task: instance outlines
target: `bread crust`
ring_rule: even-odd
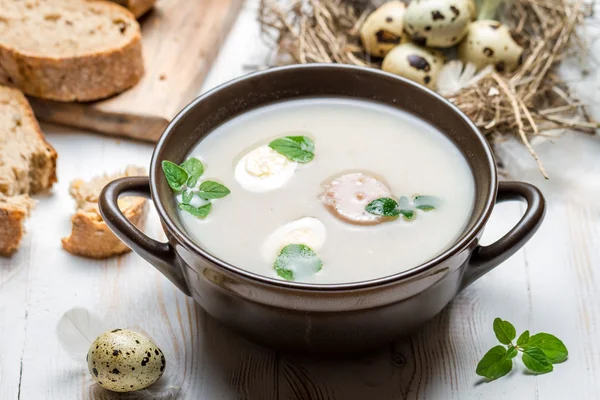
[[[126,9],[116,4],[102,1],[104,7],[118,7],[120,12],[129,14],[136,31],[129,42],[119,48],[82,55],[67,57],[52,57],[22,52],[5,44],[0,44],[0,68],[9,80],[17,87],[27,94],[33,96],[56,101],[91,101],[109,97],[130,88],[140,80],[144,72],[140,27],[137,23],[133,14]]]
[[[9,208],[4,208],[0,205],[0,256],[4,256],[6,257],[12,255],[18,248],[21,240],[25,232],[24,226],[24,222],[27,216],[27,212],[23,209]]]
[[[0,64],[0,85],[4,85],[8,86],[10,83],[10,79],[7,74],[2,68],[1,63]]]
[[[70,237],[62,239],[62,245],[64,249],[72,254],[95,259],[102,259],[126,253],[131,250],[115,236],[102,219],[97,219],[94,213],[78,210],[72,218],[72,231]],[[136,226],[141,230],[145,222],[145,218],[147,213],[146,199],[136,198],[131,205],[124,212],[125,216]]]
[[[34,206],[34,201],[26,195],[14,197],[7,197],[0,193],[0,256],[11,256],[19,248],[20,242],[25,232],[24,222],[28,216],[30,211]]]
[[[144,14],[152,8],[155,4],[155,0],[112,0],[117,3],[127,8],[134,14],[137,19]]]
[[[134,166],[128,166],[123,173],[108,175],[97,176],[88,181],[77,179],[70,184],[70,193],[76,202],[77,210],[72,219],[72,231],[70,237],[62,239],[62,245],[65,250],[76,255],[97,259],[102,259],[130,252],[129,248],[115,236],[105,223],[99,211],[98,200],[102,189],[110,182],[121,177],[147,175],[145,168]],[[127,196],[118,200],[120,211],[139,229],[143,228],[147,212],[147,202],[145,198]]]
[[[0,91],[7,91],[11,97],[15,98],[18,103],[21,107],[21,111],[29,122],[31,122],[31,129],[33,129],[46,149],[46,154],[37,154],[36,156],[43,159],[43,163],[45,167],[43,171],[36,171],[33,175],[39,177],[39,182],[30,182],[27,194],[34,194],[46,192],[51,188],[53,184],[57,182],[56,165],[58,155],[54,148],[48,143],[33,112],[27,99],[18,89],[2,86],[0,86]],[[9,191],[8,195],[15,195],[22,194],[17,192],[13,193]],[[2,73],[0,69],[0,77]]]
[[[19,185],[17,181],[12,181],[5,175],[0,178],[0,256],[10,256],[16,251],[25,232],[24,223],[34,203],[27,194],[42,192],[48,191],[57,180],[56,173],[56,166],[57,154],[54,149],[46,140],[26,98],[19,90],[0,86],[0,93],[5,97],[14,99],[18,106],[21,121],[27,121],[27,129],[36,135],[41,145],[37,151],[20,155],[28,161],[28,168],[21,171],[29,177],[29,181],[25,184]],[[13,169],[18,168],[6,160],[0,159],[0,163]],[[15,140],[9,135],[8,140]]]

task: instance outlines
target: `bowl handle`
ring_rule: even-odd
[[[118,206],[118,198],[123,195],[143,197],[150,199],[151,195],[149,181],[149,177],[126,177],[110,182],[103,190],[99,198],[99,209],[104,220],[113,233],[130,248],[156,268],[164,275],[178,288],[190,297],[190,291],[181,268],[183,263],[170,244],[157,241],[147,236],[125,217]]]
[[[525,213],[519,222],[504,236],[493,244],[486,246],[477,246],[471,256],[462,279],[461,289],[465,288],[506,260],[519,250],[530,239],[540,226],[543,220],[545,212],[545,201],[543,195],[535,186],[521,182],[500,182],[496,203],[514,200],[524,201],[528,204]]]

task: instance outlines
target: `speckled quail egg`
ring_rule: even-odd
[[[508,28],[499,22],[491,20],[481,20],[473,23],[469,26],[468,33],[465,39],[458,47],[458,55],[461,61],[465,63],[473,63],[479,70],[487,65],[493,65],[498,72],[510,72],[515,70],[521,63],[521,59],[523,52],[523,48],[514,41]]]
[[[378,57],[383,57],[394,47],[400,44],[408,41],[408,36],[403,32],[404,26],[404,16],[406,9],[405,4],[400,1],[392,1],[382,5],[369,15],[363,24],[360,31],[361,39],[365,50],[372,55]]]
[[[478,12],[477,7],[474,0],[468,0],[468,4],[467,4],[471,18],[472,22],[476,20],[478,16]]]
[[[416,44],[429,47],[439,47],[444,48],[451,47],[459,43],[466,34],[468,26],[471,21],[473,10],[471,0],[413,0],[407,8],[404,20],[404,28],[410,37]]]
[[[435,88],[437,76],[441,70],[444,63],[444,58],[440,53],[429,49],[423,48],[411,43],[407,43],[398,46],[388,53],[383,61],[382,68],[383,70],[406,78],[431,88]]]
[[[92,343],[86,358],[91,376],[98,384],[107,389],[116,392],[129,392],[144,389],[158,380],[162,375],[166,366],[165,358],[161,350],[150,340],[140,333],[125,329],[116,329],[102,334]]]

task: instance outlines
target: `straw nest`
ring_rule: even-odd
[[[581,0],[513,0],[510,6],[497,9],[501,21],[510,27],[514,39],[525,48],[524,61],[515,72],[503,74],[491,72],[472,84],[446,97],[455,104],[473,121],[492,143],[503,140],[509,135],[517,135],[535,159],[542,174],[548,178],[543,166],[530,143],[533,137],[555,137],[567,129],[593,134],[600,125],[591,119],[582,103],[575,98],[566,84],[557,73],[557,67],[565,57],[585,55],[585,46],[578,32],[590,10]],[[381,68],[381,59],[373,59],[366,54],[360,42],[359,31],[362,23],[374,8],[373,2],[368,0],[260,0],[259,20],[264,34],[277,51],[273,64],[305,63],[323,62],[328,63],[343,63],[376,68]],[[497,0],[490,0],[496,3],[503,3]]]

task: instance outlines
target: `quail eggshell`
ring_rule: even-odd
[[[443,66],[444,62],[444,58],[438,52],[423,48],[411,43],[407,43],[396,47],[384,58],[382,65],[383,70],[406,78],[431,88],[435,88],[437,77]]]
[[[470,24],[466,38],[458,47],[458,55],[461,61],[465,63],[473,63],[479,70],[487,65],[493,65],[498,72],[512,72],[520,65],[523,52],[523,48],[515,42],[508,28],[504,25],[497,21],[491,20],[480,20]]]
[[[473,13],[473,3],[469,0],[413,0],[407,8],[404,21],[404,29],[415,43],[422,46],[446,48],[451,47],[457,44],[463,39],[466,34],[468,26],[471,21]]]
[[[361,39],[364,47],[367,52],[376,57],[383,57],[394,47],[409,40],[407,36],[404,32],[404,16],[406,9],[405,4],[400,1],[391,1],[382,5],[369,15],[363,24],[360,31]]]
[[[116,392],[129,392],[144,389],[158,380],[163,374],[166,364],[164,354],[153,342],[140,333],[125,329],[116,329],[104,333],[97,338],[90,347],[86,360],[92,377],[98,384],[107,389]]]

